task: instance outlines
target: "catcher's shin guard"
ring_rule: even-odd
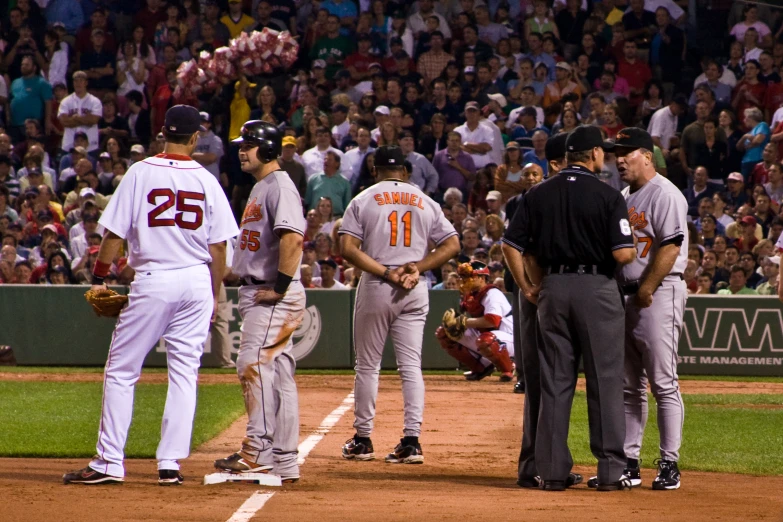
[[[505,344],[501,345],[494,334],[490,332],[483,332],[477,339],[477,347],[480,353],[492,362],[501,373],[505,374],[512,375],[514,370],[514,365],[511,360]]]
[[[456,342],[449,339],[443,327],[438,327],[435,334],[441,346],[447,353],[473,372],[480,373],[485,370],[479,359],[475,356],[465,347]]]

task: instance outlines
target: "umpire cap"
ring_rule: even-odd
[[[257,155],[259,160],[266,163],[276,160],[278,156],[282,153],[282,133],[278,127],[274,124],[259,120],[250,120],[243,125],[240,132],[240,136],[231,142],[238,144],[247,143],[258,147]]]
[[[614,147],[614,143],[604,140],[599,127],[585,125],[578,127],[569,133],[566,142],[566,152],[579,152],[588,151],[598,147],[610,152]]]
[[[570,133],[558,133],[548,139],[545,145],[545,157],[547,161],[559,161],[565,158],[566,152],[566,141]]]

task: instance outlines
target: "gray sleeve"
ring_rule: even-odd
[[[430,200],[429,208],[434,212],[435,218],[431,230],[429,239],[433,241],[436,245],[440,245],[445,240],[452,236],[456,236],[457,233],[454,227],[446,218],[441,209],[434,201]]]
[[[212,151],[217,157],[216,163],[218,163],[224,154],[224,150],[222,140],[218,136],[214,136]]]
[[[687,230],[682,228],[685,222],[688,209],[686,199],[680,194],[675,194],[673,191],[663,190],[654,201],[654,209],[652,226],[656,236],[660,244],[675,242],[679,238],[684,238]]]
[[[276,206],[274,214],[275,220],[273,228],[276,232],[287,229],[298,233],[304,235],[305,224],[300,196],[296,190],[292,187],[291,188],[277,185],[277,190],[269,193],[267,197],[267,202],[274,201]]]
[[[340,235],[344,234],[348,234],[362,240],[364,239],[364,231],[359,216],[359,211],[360,205],[356,204],[356,198],[349,203],[343,216],[343,220],[339,232]]]

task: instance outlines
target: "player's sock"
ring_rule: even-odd
[[[419,443],[418,438],[419,437],[413,436],[407,436],[403,437],[402,442],[403,446],[415,445]]]
[[[627,467],[630,468],[634,469],[639,467],[639,463],[638,459],[634,459],[628,458],[627,461]]]

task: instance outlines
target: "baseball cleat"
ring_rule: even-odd
[[[465,379],[469,381],[479,381],[490,375],[494,372],[495,368],[494,364],[487,365],[482,371],[478,372],[470,371],[464,373]]]
[[[63,476],[63,480],[64,484],[82,484],[87,485],[110,484],[122,484],[125,478],[108,475],[97,471],[88,466],[82,469],[68,473]]]
[[[525,383],[521,381],[518,381],[514,386],[513,392],[516,394],[524,394],[525,392]]]
[[[419,443],[417,442],[408,442],[403,438],[399,444],[395,447],[394,451],[385,457],[385,462],[389,463],[404,464],[422,464],[424,461],[423,452]]]
[[[214,462],[214,466],[216,469],[233,473],[269,473],[274,467],[270,465],[264,465],[248,461],[238,453],[235,453],[223,459],[219,459]]]
[[[631,481],[626,475],[622,475],[617,481],[605,484],[601,484],[597,483],[597,477],[595,477],[595,488],[598,491],[610,491],[629,490],[632,488]],[[587,487],[590,487],[589,483]]]
[[[661,459],[657,461],[658,467],[658,474],[652,485],[652,490],[674,490],[679,488],[681,484],[681,475],[677,465],[677,462]]]
[[[288,477],[281,477],[281,483],[284,484],[292,484],[297,482],[301,479],[300,478],[299,476],[292,476]]]
[[[641,460],[629,459],[626,467],[623,471],[623,475],[629,478],[632,487],[639,487],[642,483],[640,468],[640,464]],[[596,489],[598,485],[597,475],[589,479],[587,483],[588,488]]]
[[[522,478],[518,479],[517,484],[519,487],[531,489],[542,488],[543,486],[540,476],[536,476],[531,478]],[[565,487],[570,487],[581,484],[583,480],[583,475],[575,473],[570,473],[565,482]]]
[[[342,448],[342,456],[344,459],[351,460],[367,461],[374,460],[375,458],[372,442],[369,438],[362,438],[356,435],[350,439],[348,439]]]
[[[513,378],[513,374],[509,372],[505,372],[500,375],[499,380],[501,382],[510,382]]]
[[[161,469],[159,472],[158,484],[162,486],[181,485],[184,481],[184,477],[178,470],[174,470]]]

